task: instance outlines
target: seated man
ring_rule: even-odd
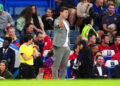
[[[98,45],[100,51],[106,50],[110,50],[110,47],[108,46],[109,42],[109,36],[107,35],[102,35],[101,39],[101,43],[102,44]]]
[[[107,5],[105,9],[108,13],[108,7],[110,4],[114,4],[115,6],[115,0],[107,0]],[[119,14],[119,11],[116,7],[114,13]]]
[[[119,60],[120,58],[120,53],[119,52],[115,54],[114,54],[111,59],[112,60]]]
[[[96,57],[96,64],[93,68],[93,78],[110,78],[110,73],[107,67],[103,66],[102,65],[104,60],[103,56],[99,55],[97,56]]]
[[[88,42],[87,46],[90,47],[90,45],[92,45],[96,43],[96,37],[93,33],[91,36],[90,34],[88,38]]]
[[[47,50],[51,50],[52,48],[52,42],[49,36],[46,35],[46,34],[42,32],[38,32],[36,35],[35,44],[39,46],[39,51],[43,57],[43,54],[46,49]]]
[[[5,30],[11,26],[12,25],[14,25],[14,22],[10,14],[9,13],[4,11],[3,6],[4,5],[0,4],[0,29],[4,30],[5,28]]]
[[[10,37],[5,37],[4,40],[2,48],[0,48],[0,62],[2,60],[6,60],[8,63],[8,69],[12,74],[14,71],[15,57],[15,51],[9,47],[12,40]]]
[[[104,16],[103,15],[102,21],[102,25],[104,30],[108,33],[112,34],[112,36],[115,36],[117,34],[118,28],[117,27],[119,23],[120,19],[119,15],[114,13],[115,9],[115,6],[113,5],[109,5],[108,8],[108,14]]]
[[[116,36],[114,42],[114,43],[111,47],[110,45],[111,50],[114,50],[116,52],[114,53],[119,53],[120,49],[120,36]]]
[[[20,41],[17,37],[15,33],[15,29],[12,27],[11,26],[8,30],[8,34],[5,35],[5,37],[11,37],[12,39],[12,43],[17,46],[19,47],[20,45]]]

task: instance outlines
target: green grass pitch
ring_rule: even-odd
[[[120,86],[120,79],[114,79],[116,80],[110,79],[105,79],[107,80],[102,79],[104,80],[98,79],[88,79],[90,80],[86,79],[83,79],[79,80],[0,80],[0,86]]]

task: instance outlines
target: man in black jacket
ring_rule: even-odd
[[[106,67],[102,65],[104,60],[103,56],[99,55],[97,56],[96,57],[96,64],[93,68],[93,78],[110,78],[110,73],[107,67]]]
[[[6,60],[8,63],[8,69],[12,74],[14,71],[15,57],[15,51],[9,47],[11,42],[12,42],[12,39],[10,37],[6,37],[4,40],[3,45],[0,49],[0,62],[2,60]]]

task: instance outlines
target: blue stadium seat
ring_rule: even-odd
[[[70,44],[70,49],[73,50],[74,44]]]
[[[54,5],[55,2],[55,0],[51,1],[51,0],[5,0],[5,6],[4,6],[8,12],[10,12],[10,7],[12,7],[14,9],[12,10],[13,11],[13,15],[12,15],[13,17],[16,16],[16,12],[15,12],[15,9],[16,7],[25,7],[25,6],[29,6],[29,5],[33,4],[37,6],[42,7],[42,6],[45,7],[47,9],[52,7],[52,4]],[[53,2],[53,3],[52,2]],[[52,4],[51,3],[52,3]]]
[[[75,37],[79,35],[80,35],[79,31],[77,30],[70,30],[70,37]]]
[[[76,38],[77,37],[70,37],[70,44],[75,44]]]
[[[51,31],[50,37],[54,37],[54,31]]]
[[[20,32],[17,30],[15,30],[16,35],[19,39],[20,37]]]
[[[111,77],[112,79],[112,74],[114,70],[114,68],[112,67],[107,68],[109,69]]]
[[[111,60],[112,57],[110,56],[104,56],[104,60],[106,63],[107,60]]]
[[[4,37],[5,35],[4,31],[2,30],[0,30],[0,37]]]

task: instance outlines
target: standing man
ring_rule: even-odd
[[[54,79],[58,79],[58,72],[59,66],[61,67],[60,71],[59,76],[60,79],[64,79],[65,77],[66,70],[69,57],[70,53],[70,49],[69,44],[70,43],[69,39],[68,35],[69,37],[69,32],[70,30],[68,21],[65,20],[68,18],[68,8],[66,7],[61,7],[60,10],[60,16],[55,20],[54,25],[54,35],[53,44],[54,60],[52,71],[52,78]]]

